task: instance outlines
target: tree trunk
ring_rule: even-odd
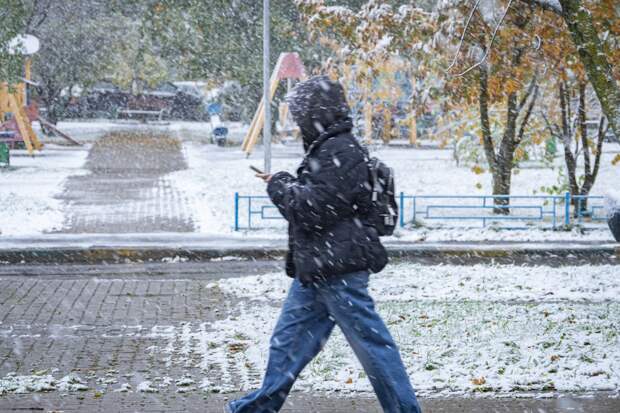
[[[521,105],[516,92],[508,95],[506,126],[497,154],[490,130],[489,111],[488,72],[485,65],[481,65],[479,72],[479,87],[480,91],[479,100],[482,139],[485,155],[492,175],[493,195],[498,196],[494,198],[494,214],[509,215],[510,196],[512,170],[514,166],[514,155],[528,121],[537,93],[537,89],[534,84],[523,95]],[[518,123],[519,115],[527,100],[532,97],[533,92],[533,97],[519,128]],[[516,61],[517,65],[519,58],[517,55]]]
[[[499,168],[500,170],[498,174],[493,174],[493,195],[508,196],[510,195],[511,183],[512,167],[507,165],[502,164]],[[502,215],[509,215],[510,211],[509,207],[510,203],[510,198],[506,197],[496,197],[494,200],[494,205],[497,206],[493,210],[495,214]]]
[[[502,170],[496,154],[494,145],[490,129],[489,112],[488,73],[486,65],[481,65],[479,71],[479,88],[480,92],[479,99],[482,140],[485,154],[492,178],[493,195],[504,195],[510,192],[510,179],[505,179],[506,173]],[[494,205],[506,206],[508,199],[498,198],[494,198]],[[499,214],[505,214],[510,212],[507,208],[494,208],[494,213]]]
[[[595,151],[592,151],[594,156],[594,164],[592,168],[588,166],[585,171],[585,178],[579,194],[583,196],[588,196],[596,180],[600,166],[603,142],[608,129],[605,125],[605,120],[602,116],[599,123],[597,139],[597,143]],[[588,206],[587,199],[584,199],[581,204],[581,209],[582,213],[588,210]],[[589,146],[584,147],[584,154],[588,152],[588,157],[591,150]]]
[[[587,125],[586,90],[586,82],[579,82],[578,88],[579,92],[578,122],[584,160],[584,177],[586,178],[591,175],[590,152],[590,146],[588,142],[587,129]],[[579,200],[581,199],[573,199],[574,213],[575,217],[577,217],[581,214],[585,214],[587,210],[587,199]],[[581,189],[577,188],[577,191],[573,192],[573,195],[581,196],[583,191],[584,187],[583,184]]]
[[[60,99],[60,95],[61,91],[52,84],[45,84],[40,90],[40,97],[47,110],[47,112],[44,117],[49,122],[54,125],[56,125],[59,119],[59,115],[58,100]],[[56,134],[51,130],[42,126],[42,132],[47,136],[53,136]]]
[[[562,7],[562,15],[567,25],[575,46],[578,51],[580,59],[585,68],[588,78],[594,89],[601,104],[602,109],[616,138],[620,139],[620,87],[613,76],[612,68],[607,58],[593,23],[591,15],[581,0],[559,0]]]
[[[572,133],[570,99],[568,91],[568,87],[565,81],[560,81],[559,86],[559,98],[561,113],[561,135],[564,151],[564,156],[569,184],[569,189],[571,194],[576,194],[579,190],[576,177],[576,170],[577,164],[575,156],[572,152]]]
[[[519,113],[517,109],[517,93],[512,93],[508,95],[507,106],[506,124],[500,147],[498,156],[496,156],[497,173],[493,180],[494,182],[493,195],[510,196],[511,178],[514,160],[514,152],[516,148],[516,144],[517,118]],[[494,209],[495,214],[509,215],[510,211],[508,207],[510,204],[510,198],[506,197],[495,198],[495,205],[499,207]]]

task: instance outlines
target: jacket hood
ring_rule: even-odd
[[[340,83],[331,80],[326,76],[315,76],[298,84],[287,97],[290,112],[294,120],[301,129],[305,150],[322,134],[337,125],[350,124],[350,109],[346,100],[344,90]]]

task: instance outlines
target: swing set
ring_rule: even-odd
[[[270,78],[270,104],[274,96],[281,81],[287,79],[287,94],[292,89],[292,80],[306,80],[306,75],[304,65],[297,53],[281,53]],[[264,124],[264,99],[261,99],[260,103],[251,123],[242,145],[242,149],[248,157],[251,155],[252,151],[258,140]],[[285,102],[280,102],[278,111],[280,128],[283,134],[292,130],[289,119],[288,106]]]

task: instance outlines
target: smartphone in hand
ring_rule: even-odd
[[[263,174],[264,175],[265,173],[263,171],[256,167],[252,165],[250,165],[249,168],[255,172],[259,174]]]
[[[254,166],[250,166],[250,169],[256,173],[256,177],[260,178],[261,179],[265,182],[269,182],[272,176],[271,174],[267,174],[258,168]]]

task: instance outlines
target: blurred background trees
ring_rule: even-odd
[[[620,9],[611,1],[592,1],[460,0],[445,2],[417,2],[418,7],[395,6],[374,0],[370,0],[357,10],[333,5],[323,0],[298,0],[297,4],[313,34],[332,46],[333,56],[323,65],[341,78],[354,67],[360,83],[374,82],[385,67],[384,62],[399,57],[416,86],[411,91],[410,110],[419,114],[428,111],[429,96],[440,123],[455,126],[448,128],[456,149],[476,152],[475,156],[463,156],[473,161],[472,169],[477,173],[490,172],[494,195],[510,195],[511,179],[521,161],[528,161],[541,145],[545,146],[545,159],[552,157],[557,141],[565,148],[568,182],[567,188],[575,195],[587,195],[595,179],[608,122],[613,130],[620,104],[615,91],[618,87],[618,42],[620,34]],[[496,213],[508,213],[509,198],[496,198]],[[599,101],[589,110],[585,104],[586,89],[594,91]],[[478,136],[478,145],[468,144],[472,131]],[[596,117],[596,129],[585,127],[591,117]],[[364,125],[369,129],[377,128],[366,115]],[[582,165],[582,174],[577,173],[577,165]],[[485,165],[480,165],[482,152]],[[559,84],[564,88],[559,94]]]
[[[564,186],[542,187],[546,191],[570,190],[575,195],[588,193],[594,181],[605,141],[619,134],[620,116],[620,7],[615,0],[430,0],[412,1],[344,0],[272,0],[272,65],[281,52],[298,52],[310,72],[325,71],[345,84],[361,136],[368,142],[402,139],[415,144],[420,137],[437,139],[441,145],[453,145],[456,160],[479,174],[490,173],[494,195],[511,194],[511,179],[522,163],[536,161],[548,168],[557,152],[564,155]],[[206,95],[230,108],[226,117],[248,123],[260,99],[262,83],[262,2],[235,0],[109,0],[2,0],[0,42],[0,79],[12,81],[22,76],[22,56],[8,54],[8,43],[16,34],[31,33],[41,38],[41,50],[33,58],[33,74],[39,98],[51,121],[70,116],[72,102],[93,90],[101,82],[135,96],[177,81],[193,81]],[[497,212],[507,212],[508,201],[497,199]],[[188,119],[202,119],[201,113],[190,113]]]
[[[23,61],[21,56],[11,53],[10,46],[10,42],[18,35],[22,33],[28,16],[28,9],[21,0],[0,0],[0,20],[2,23],[2,28],[0,31],[0,81],[7,81],[11,84],[15,82],[19,76],[21,76]]]

